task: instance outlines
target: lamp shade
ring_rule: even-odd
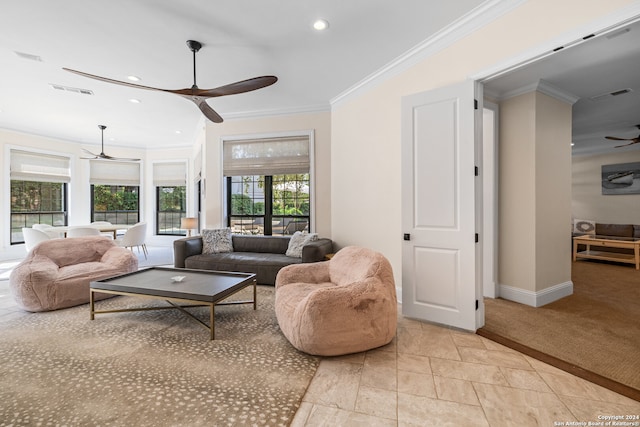
[[[187,230],[197,229],[198,227],[198,222],[197,218],[193,217],[184,217],[182,218],[181,219],[181,228]]]

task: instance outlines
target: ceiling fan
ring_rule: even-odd
[[[82,150],[95,157],[82,157],[82,159],[87,159],[91,160],[98,159],[108,160],[125,161],[140,161],[140,159],[132,158],[120,158],[109,156],[104,153],[104,131],[107,127],[104,125],[98,125],[99,129],[101,129],[101,150],[100,154],[95,154],[85,149]]]
[[[212,89],[199,89],[196,83],[196,54],[202,46],[200,42],[192,40],[187,40],[187,45],[193,54],[193,84],[191,88],[179,89],[163,89],[135,84],[102,77],[66,68],[63,69],[70,72],[97,80],[142,89],[159,91],[173,93],[178,95],[195,103],[205,116],[210,120],[216,123],[223,123],[223,118],[206,103],[207,98],[238,94],[263,88],[274,84],[278,79],[274,76],[262,76],[240,81],[222,86]]]
[[[610,140],[627,141],[633,141],[629,143],[613,147],[615,148],[623,147],[635,144],[640,143],[640,135],[637,136],[639,137],[631,138],[622,138],[611,136],[605,136],[605,138]],[[635,126],[638,127],[636,128],[640,129],[640,124],[639,124]]]

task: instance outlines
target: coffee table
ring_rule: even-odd
[[[256,288],[256,274],[158,267],[152,267],[146,269],[110,278],[90,282],[90,319],[94,320],[95,314],[136,311],[171,309],[178,309],[205,327],[210,330],[210,339],[214,340],[215,336],[214,319],[214,306],[219,305],[253,304],[253,310],[257,309]],[[95,310],[94,292],[123,295],[166,300],[170,306],[129,308],[106,310]],[[253,285],[253,300],[220,302],[250,285]],[[208,306],[210,310],[210,320],[208,325],[184,308]],[[180,305],[176,303],[189,303],[189,305]]]
[[[640,238],[628,237],[603,236],[597,235],[585,235],[581,236],[577,236],[573,238],[573,259],[574,263],[578,258],[594,259],[635,264],[636,271],[640,269]],[[624,248],[633,250],[633,254],[627,254],[604,251],[593,250],[592,247],[603,247]],[[586,251],[578,251],[578,245],[586,245]]]

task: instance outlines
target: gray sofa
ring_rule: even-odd
[[[302,258],[289,257],[285,255],[289,244],[290,236],[274,236],[240,235],[233,234],[232,238],[234,251],[225,253],[203,254],[203,242],[200,236],[182,238],[174,241],[174,267],[179,268],[184,268],[255,273],[258,284],[274,285],[277,273],[283,267],[291,264],[317,262],[326,260],[325,256],[333,252],[333,243],[331,239],[321,238],[308,244],[303,247]]]

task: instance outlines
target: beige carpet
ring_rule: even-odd
[[[0,324],[0,425],[129,426],[156,426],[289,425],[316,370],[319,359],[300,353],[288,343],[279,330],[273,308],[273,287],[258,286],[258,311],[245,304],[216,308],[216,340],[210,342],[208,330],[176,310],[103,314],[90,321],[88,305],[52,312],[32,314]],[[96,303],[98,308],[166,304],[132,297],[118,297]],[[202,318],[208,320],[208,309],[198,308]]]
[[[510,341],[533,350],[543,357],[548,356],[559,361],[556,365],[573,373],[640,401],[640,272],[632,266],[601,262],[580,261],[573,264],[572,275],[575,294],[542,307],[536,308],[500,299],[485,299],[486,309],[485,325],[478,333],[508,345]],[[513,347],[522,351],[527,349]]]

